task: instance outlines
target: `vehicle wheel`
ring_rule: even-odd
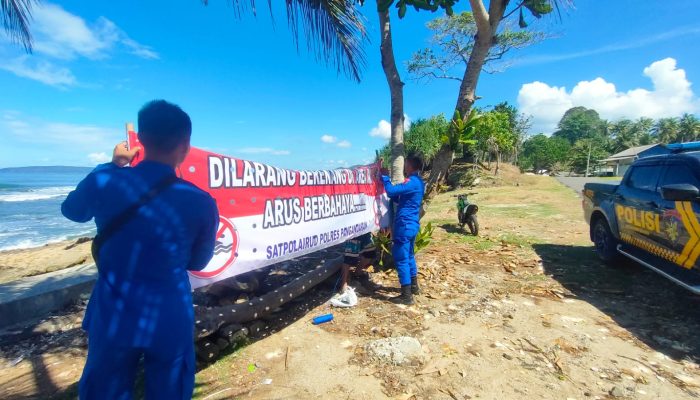
[[[619,259],[619,254],[617,250],[618,241],[612,234],[607,222],[604,218],[598,218],[595,222],[592,229],[592,236],[596,252],[601,260],[609,264]]]
[[[473,236],[478,236],[479,228],[479,224],[476,215],[470,215],[467,219],[467,223],[471,232]]]

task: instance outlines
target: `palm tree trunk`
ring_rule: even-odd
[[[404,84],[401,79],[396,65],[393,48],[389,10],[383,12],[379,11],[380,28],[381,38],[380,49],[382,66],[389,86],[391,99],[391,139],[390,143],[391,153],[391,178],[393,182],[402,182],[404,178],[403,170],[404,166],[404,145],[403,136],[404,132],[403,127],[404,123],[403,100],[403,88]]]

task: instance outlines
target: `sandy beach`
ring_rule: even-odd
[[[76,240],[59,242],[34,248],[11,250],[0,252],[0,284],[6,283],[21,278],[55,271],[86,263],[92,263],[92,258],[90,252],[91,238],[81,238]]]

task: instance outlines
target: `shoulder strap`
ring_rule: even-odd
[[[97,264],[99,251],[103,244],[115,233],[134,217],[141,207],[148,203],[160,193],[178,180],[177,176],[170,175],[159,182],[147,192],[141,196],[139,200],[125,209],[122,213],[118,215],[100,232],[94,237],[91,247],[93,258]]]

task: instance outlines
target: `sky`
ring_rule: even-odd
[[[0,32],[0,167],[35,165],[66,165],[89,166],[109,160],[113,146],[124,138],[124,123],[135,122],[138,109],[149,100],[162,98],[179,104],[193,119],[192,145],[223,154],[295,169],[322,169],[371,162],[375,150],[388,142],[390,102],[389,93],[380,63],[378,23],[374,1],[360,8],[366,20],[367,40],[364,47],[368,59],[359,84],[307,53],[303,37],[298,50],[287,26],[283,5],[274,4],[271,18],[265,1],[259,1],[257,16],[245,15],[238,19],[228,1],[210,1],[207,7],[199,0],[94,2],[53,0],[44,2],[33,12],[34,53],[27,54]],[[580,105],[595,109],[606,119],[676,116],[700,111],[700,104],[693,82],[700,82],[700,9],[696,0],[621,0],[617,1],[579,0],[560,17],[548,16],[531,22],[530,28],[548,33],[549,39],[513,54],[504,72],[481,75],[477,92],[481,108],[507,101],[534,118],[531,133],[551,133],[567,108]],[[404,65],[412,53],[427,46],[430,33],[424,24],[439,15],[410,10],[401,21],[394,10],[391,14],[395,53],[403,81],[406,118],[410,121],[441,113],[452,115],[460,82],[452,81],[417,82],[409,76]],[[468,2],[463,0],[454,9],[467,12]]]

